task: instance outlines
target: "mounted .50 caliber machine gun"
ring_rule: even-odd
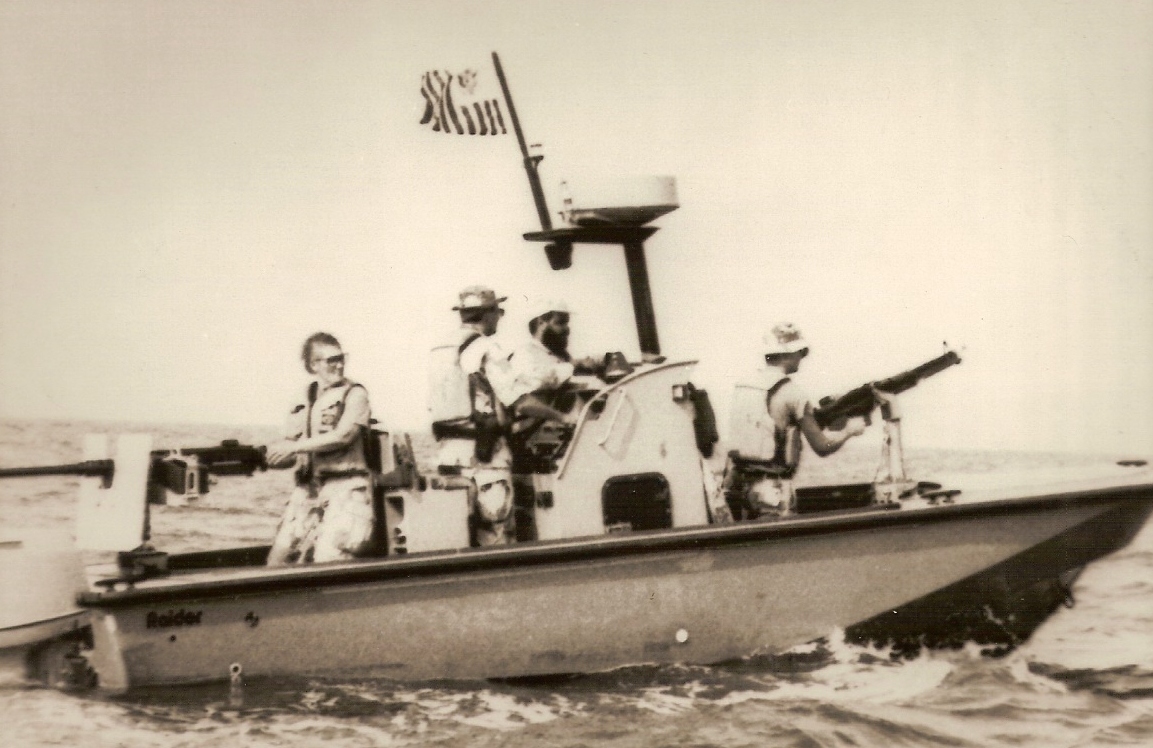
[[[224,440],[217,446],[153,451],[149,474],[148,504],[167,504],[169,493],[186,501],[208,492],[210,485],[209,476],[251,476],[256,472],[268,469],[265,448],[240,443],[236,440]]]
[[[824,429],[853,417],[862,417],[869,424],[873,410],[879,406],[885,423],[882,447],[882,464],[875,483],[875,502],[893,501],[910,492],[917,485],[908,479],[904,469],[900,427],[901,416],[896,396],[914,387],[923,380],[961,362],[960,354],[948,348],[945,353],[920,365],[890,377],[861,385],[838,397],[821,398],[813,414],[818,424]]]
[[[76,545],[81,550],[119,551],[118,561],[126,577],[133,578],[166,571],[165,554],[155,552],[147,544],[150,538],[148,504],[182,506],[210,491],[210,476],[249,476],[268,469],[265,447],[226,440],[215,446],[152,450],[149,435],[129,434],[117,438],[114,459],[110,455],[108,438],[104,435],[86,435],[84,462],[47,466],[0,468],[0,478],[44,476],[73,476],[81,478],[76,520]],[[387,433],[372,428],[366,449],[373,475],[375,511],[383,528],[384,506],[390,492],[424,488],[408,437],[393,440]],[[394,537],[385,541],[382,530],[381,544],[395,542]]]
[[[116,441],[115,460],[111,457],[107,436],[94,434],[84,437],[85,460],[77,463],[48,466],[0,468],[0,478],[40,476],[75,476],[81,478],[76,515],[76,546],[78,550],[115,551],[124,579],[138,579],[166,570],[166,554],[156,552],[146,543],[150,540],[149,504],[183,505],[209,491],[209,476],[253,475],[257,470],[267,469],[264,448],[227,440],[217,446],[153,450],[151,436],[136,434],[121,435]]]
[[[241,444],[236,440],[223,440],[219,446],[156,450],[151,451],[148,474],[148,502],[154,504],[168,504],[165,491],[187,499],[207,493],[210,485],[208,476],[242,475],[251,476],[258,470],[267,469],[264,447]],[[0,468],[0,478],[15,477],[55,476],[100,477],[104,488],[110,487],[116,472],[115,460],[103,458],[62,465],[8,468]]]

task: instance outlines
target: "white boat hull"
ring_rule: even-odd
[[[640,663],[711,663],[782,650],[857,625],[884,633],[884,619],[919,603],[941,619],[985,605],[979,596],[994,588],[1012,597],[1043,580],[1054,580],[1127,543],[1153,510],[1153,485],[894,511],[876,510],[715,527],[645,533],[288,569],[238,568],[181,573],[137,583],[132,589],[88,594],[82,600],[94,613],[95,664],[102,686],[109,689],[227,680],[231,665],[240,663],[246,678],[293,675],[360,674],[411,680],[511,677],[596,671]],[[935,592],[957,589],[956,600],[933,601]],[[895,626],[917,636],[906,615]]]

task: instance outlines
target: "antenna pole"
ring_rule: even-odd
[[[538,171],[539,162],[544,158],[540,155],[533,156],[529,154],[525,138],[520,125],[505,76],[497,53],[493,51],[492,56],[495,69],[503,94],[522,155],[523,163],[543,232],[553,229]]]

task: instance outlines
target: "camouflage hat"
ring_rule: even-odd
[[[773,327],[763,335],[763,351],[765,355],[780,355],[801,352],[808,353],[808,345],[801,335],[800,331],[791,323],[782,323]]]
[[[458,306],[453,307],[453,311],[461,311],[477,309],[499,308],[499,304],[505,301],[507,297],[498,298],[493,290],[485,286],[475,285],[462,290],[459,295],[460,302]]]

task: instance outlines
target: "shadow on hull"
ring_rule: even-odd
[[[1073,607],[1072,585],[1084,566],[1127,545],[1153,512],[1153,505],[1143,502],[1120,506],[1072,528],[1001,563],[933,593],[846,629],[845,641],[891,648],[893,656],[914,657],[924,648],[959,649],[969,642],[984,646],[983,654],[1002,657],[1024,641],[1062,605]]]

